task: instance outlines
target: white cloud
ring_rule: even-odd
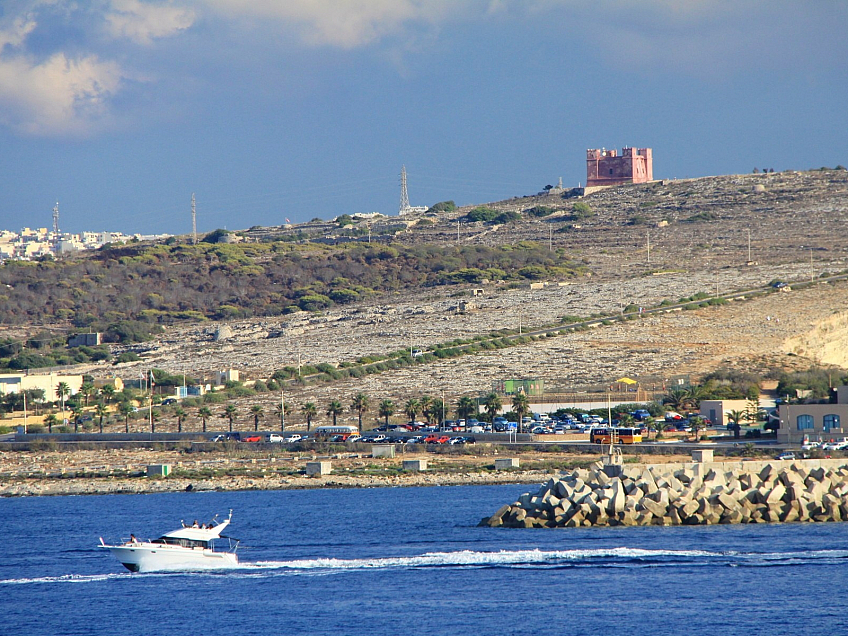
[[[14,18],[8,28],[4,29],[0,29],[0,55],[6,47],[13,48],[17,48],[22,45],[27,35],[35,29],[36,23],[32,17],[27,15],[22,15]]]
[[[199,4],[207,6],[228,17],[238,18],[243,17],[273,20],[299,29],[302,39],[309,44],[352,48],[372,43],[386,36],[401,33],[412,24],[436,25],[446,18],[466,12],[468,5],[485,6],[485,3],[475,0],[466,3],[446,0],[194,0]]]
[[[192,9],[168,4],[154,4],[144,3],[137,0],[112,0],[105,15],[106,27],[108,33],[113,37],[118,38],[125,37],[137,43],[144,44],[151,44],[153,40],[174,35],[191,27],[195,20],[195,13]]]
[[[22,133],[37,136],[86,134],[95,122],[101,121],[106,114],[107,99],[117,91],[122,79],[121,71],[114,62],[100,61],[94,55],[73,60],[61,53],[57,53],[42,62],[36,63],[22,55],[10,60],[0,60],[0,122]]]

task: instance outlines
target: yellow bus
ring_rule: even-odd
[[[355,426],[340,425],[336,426],[319,426],[314,429],[314,436],[317,438],[321,438],[328,439],[334,436],[342,436],[346,440],[348,437],[359,434],[359,429]]]
[[[611,444],[611,437],[615,443],[627,444],[642,443],[642,428],[593,428],[590,433],[590,443]]]

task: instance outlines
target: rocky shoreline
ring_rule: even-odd
[[[331,474],[323,476],[285,476],[269,475],[260,477],[226,476],[197,479],[177,477],[154,478],[144,477],[120,478],[115,477],[93,478],[29,478],[13,479],[0,483],[0,497],[54,496],[122,494],[142,494],[172,492],[237,491],[250,490],[285,490],[335,488],[371,488],[519,484],[539,483],[551,477],[551,470],[491,473],[429,473],[425,472],[380,476],[352,476]]]

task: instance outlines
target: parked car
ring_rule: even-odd
[[[297,442],[302,440],[303,438],[301,435],[297,434],[290,434],[285,437],[284,440],[285,443],[292,443]]]
[[[425,438],[426,437],[418,435],[420,436],[415,436],[411,437],[406,440],[406,444],[420,444],[424,443]]]
[[[794,452],[781,452],[776,458],[776,459],[781,460],[795,460],[796,456]]]
[[[176,398],[167,398],[163,400],[161,404],[164,405],[170,405],[178,403]]]
[[[360,442],[362,438],[361,436],[357,435],[351,435],[345,440],[343,440],[347,443],[353,443]]]
[[[262,437],[259,435],[249,435],[251,436],[247,436],[243,439],[240,441],[253,443],[254,442],[258,442],[262,441]]]
[[[283,443],[284,439],[282,435],[274,433],[272,433],[268,435],[267,440],[269,443]]]

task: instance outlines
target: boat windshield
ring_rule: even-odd
[[[209,548],[209,542],[207,541],[163,536],[152,541],[152,543],[157,544],[178,545],[187,548],[193,548],[198,547],[205,548]]]

